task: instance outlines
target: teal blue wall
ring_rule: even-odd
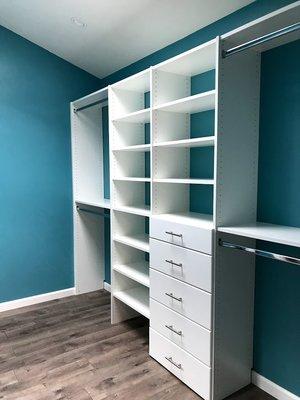
[[[258,207],[258,221],[300,227],[300,40],[264,53],[262,57],[261,68],[261,96],[260,139]],[[256,286],[254,356],[254,365],[257,372],[300,396],[300,274],[299,267],[285,263],[263,259],[258,256],[256,264]],[[300,258],[300,249],[294,249],[283,246],[268,245],[263,243],[257,243],[262,248],[283,254],[289,254]]]
[[[261,116],[261,147],[270,151],[263,151],[266,156],[260,157],[259,192],[259,201],[258,216],[260,220],[277,219],[277,223],[295,224],[299,226],[300,205],[299,173],[300,169],[299,144],[299,87],[294,82],[299,79],[299,57],[294,65],[291,61],[292,55],[299,54],[299,43],[267,53],[262,58],[262,84],[265,94],[262,99]],[[254,368],[257,372],[294,393],[299,394],[299,364],[300,333],[299,321],[300,297],[299,284],[299,271],[294,267],[270,261],[258,260],[256,272],[255,331],[254,346]],[[231,30],[263,15],[294,2],[285,0],[258,0],[248,6],[118,71],[102,80],[103,87],[147,68]],[[269,79],[276,78],[276,74],[285,80],[279,80],[278,85],[272,86]],[[295,249],[275,248],[280,252],[298,253]],[[274,197],[272,207],[268,206],[270,192],[274,190]],[[195,196],[190,208],[196,209],[199,205]],[[278,157],[278,151],[282,149],[281,153],[285,155],[288,147],[290,156]],[[191,120],[192,126],[198,127],[197,115]],[[285,160],[288,170],[281,169],[279,164]],[[210,212],[210,203],[200,205]],[[209,198],[209,193],[201,193],[201,197]],[[284,85],[286,89],[282,94],[280,85]],[[212,126],[206,118],[208,131]],[[268,174],[274,167],[276,172]],[[273,133],[275,128],[274,134],[279,141],[274,140]],[[270,248],[266,244],[262,243],[263,247]],[[208,81],[202,82],[197,82],[205,85]],[[280,188],[275,189],[279,183]]]
[[[0,302],[11,300],[67,288],[73,286],[72,197],[70,126],[69,102],[93,91],[100,87],[101,81],[0,26],[0,135],[1,139],[0,154],[0,222],[1,226],[0,247]]]

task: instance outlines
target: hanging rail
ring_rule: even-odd
[[[262,250],[255,249],[244,246],[231,243],[224,241],[221,239],[219,239],[219,245],[222,247],[239,250],[242,251],[271,259],[281,261],[292,264],[299,265],[300,265],[300,259],[298,258],[282,255]]]
[[[86,105],[81,107],[76,108],[76,107],[73,108],[73,112],[76,113],[78,112],[96,105],[99,104],[106,102],[108,99],[106,98],[104,99],[102,99]]]
[[[110,218],[110,214],[108,214],[101,212],[87,209],[79,207],[78,205],[76,208],[78,212],[80,211],[92,214],[101,216],[105,218]]]
[[[223,58],[225,58],[229,56],[245,50],[253,47],[260,44],[276,38],[289,33],[296,31],[300,29],[300,22],[299,22],[297,23],[296,23],[286,27],[270,33],[242,44],[227,50],[224,50],[222,53]]]

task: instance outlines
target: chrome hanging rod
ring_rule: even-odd
[[[82,208],[78,206],[76,208],[78,212],[80,211],[92,214],[101,216],[105,218],[110,218],[110,214],[106,214],[106,213],[96,211],[83,208]]]
[[[99,104],[106,102],[108,99],[106,98],[104,99],[102,99],[86,105],[81,107],[76,108],[75,106],[73,109],[74,113],[78,113],[76,112],[81,111],[96,105]]]
[[[297,23],[296,23],[286,27],[273,32],[252,40],[227,50],[224,50],[222,53],[223,58],[225,58],[229,56],[245,50],[266,42],[286,34],[296,31],[300,29],[300,22],[299,22]]]
[[[219,245],[226,248],[235,249],[267,258],[285,262],[291,264],[300,265],[300,259],[298,258],[282,255],[262,250],[255,249],[244,246],[231,243],[224,241],[221,239],[219,239]]]

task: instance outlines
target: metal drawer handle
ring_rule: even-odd
[[[173,365],[179,369],[183,370],[182,369],[182,365],[179,363],[174,362],[172,358],[173,357],[165,357],[165,359],[171,363]]]
[[[165,327],[174,333],[180,336],[183,336],[182,331],[178,331],[175,329],[174,329],[173,325],[165,325]]]
[[[172,260],[167,260],[166,258],[165,262],[171,264],[172,266],[176,266],[182,268],[183,264],[182,266],[182,263],[177,263]]]
[[[180,297],[177,297],[172,294],[174,293],[167,293],[166,291],[165,295],[166,295],[174,300],[179,301],[177,302],[181,302],[184,300]]]
[[[178,234],[171,231],[165,231],[165,233],[172,236],[181,237],[182,239],[183,235],[182,234]]]

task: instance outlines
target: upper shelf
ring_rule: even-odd
[[[214,185],[214,180],[212,179],[206,179],[186,178],[155,178],[154,177],[153,182],[158,183],[168,183],[187,184],[207,185]]]
[[[123,151],[126,152],[147,152],[151,150],[151,145],[149,144],[143,144],[139,145],[135,145],[127,146],[116,148],[111,151],[115,152]]]
[[[149,91],[150,89],[150,69],[148,69],[141,72],[131,76],[112,85],[112,88],[115,89],[125,90],[138,92],[142,92],[144,93]]]
[[[276,243],[298,247],[300,247],[300,228],[285,226],[263,223],[258,222],[254,224],[252,224],[233,227],[219,227],[218,231],[232,234]]]
[[[155,106],[155,110],[159,110],[171,112],[184,113],[195,113],[210,110],[215,108],[215,90],[210,91],[190,96],[177,100],[166,103],[156,107]]]
[[[149,123],[150,121],[150,109],[149,108],[140,110],[124,115],[123,115],[117,118],[113,119],[113,122],[121,122],[140,123]]]
[[[205,147],[214,146],[215,140],[214,136],[209,136],[207,137],[192,138],[170,141],[154,143],[152,147],[183,147],[187,148],[192,147]]]
[[[77,109],[83,107],[85,107],[98,102],[103,102],[104,105],[106,100],[108,100],[108,89],[107,87],[92,93],[77,100],[72,103],[74,108]]]
[[[178,74],[187,76],[191,76],[203,73],[207,71],[215,68],[216,62],[216,39],[210,41],[184,53],[170,59],[155,66],[154,69],[160,70],[166,72]]]

